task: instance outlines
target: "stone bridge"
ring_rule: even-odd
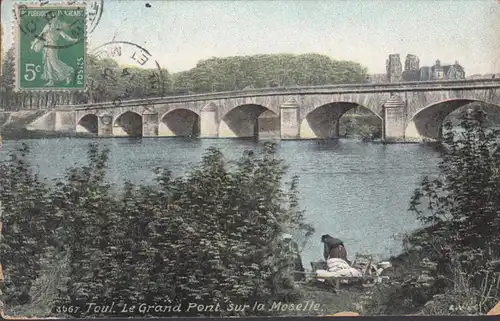
[[[481,102],[492,105],[500,106],[500,79],[480,79],[475,80],[414,82],[379,84],[331,85],[326,86],[256,89],[241,91],[123,101],[119,106],[111,102],[87,105],[69,106],[60,106],[34,121],[28,129],[36,129],[77,133],[91,133],[102,137],[133,136],[155,137],[160,136],[198,136],[202,138],[231,137],[250,137],[288,139],[330,138],[339,135],[339,119],[348,110],[360,106],[369,110],[381,119],[384,142],[412,142],[440,140],[442,132],[441,126],[446,116],[456,109],[472,102]]]

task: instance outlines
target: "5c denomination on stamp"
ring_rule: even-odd
[[[87,24],[86,9],[84,5],[71,4],[35,5],[16,5],[15,10],[18,23],[14,26],[15,34],[16,62],[16,86],[18,90],[84,90],[86,83],[86,32]]]

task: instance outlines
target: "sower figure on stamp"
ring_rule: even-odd
[[[321,240],[324,244],[324,259],[327,260],[333,258],[339,258],[345,261],[350,264],[352,263],[347,259],[347,252],[342,241],[327,234],[321,236]]]
[[[70,85],[74,71],[74,69],[70,66],[69,66],[59,59],[58,54],[57,41],[61,37],[70,42],[76,42],[79,40],[66,35],[65,30],[69,29],[69,24],[62,22],[56,17],[52,17],[45,26],[40,34],[31,44],[31,49],[38,53],[43,46],[43,56],[42,60],[43,66],[43,72],[41,76],[41,79],[49,81],[44,85],[49,86],[53,86],[55,81],[65,81],[66,85]]]

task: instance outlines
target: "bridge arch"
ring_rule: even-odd
[[[365,110],[376,116],[380,120],[379,125],[382,131],[383,118],[377,113],[365,106],[352,102],[332,102],[321,105],[313,109],[303,117],[300,126],[300,137],[304,139],[327,138],[338,137],[340,134],[340,119],[345,113],[354,108],[360,107]]]
[[[125,111],[117,116],[113,122],[113,136],[124,136],[137,137],[141,137],[143,132],[143,123],[142,116],[136,112],[130,111]]]
[[[221,119],[219,126],[219,137],[231,138],[242,137],[279,137],[280,123],[279,115],[274,112],[270,109],[264,106],[256,104],[244,104],[236,107],[227,112]]]
[[[200,133],[200,119],[199,115],[195,112],[189,109],[180,108],[178,109],[171,110],[163,114],[159,120],[159,124],[158,133],[159,136],[168,136],[191,137],[198,137]]]
[[[492,106],[499,106],[476,99],[460,98],[454,98],[440,101],[427,105],[416,112],[410,119],[405,128],[405,140],[418,142],[427,141],[437,141],[442,139],[442,126],[447,116],[454,111],[466,105],[473,103],[481,103]]]
[[[77,120],[76,132],[79,133],[83,133],[97,135],[98,133],[98,128],[99,120],[97,115],[93,114],[86,114],[81,117],[81,118]]]

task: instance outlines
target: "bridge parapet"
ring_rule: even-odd
[[[250,89],[246,90],[221,92],[165,97],[159,97],[122,101],[119,107],[129,107],[138,106],[146,104],[159,104],[178,103],[196,101],[210,101],[222,99],[243,98],[251,97],[274,96],[308,95],[329,94],[340,94],[373,93],[419,91],[437,91],[445,88],[450,90],[475,89],[485,89],[500,88],[500,79],[493,79],[456,80],[446,81],[432,81],[410,82],[391,83],[381,84],[353,84],[292,87]],[[83,105],[63,105],[55,107],[58,110],[81,110],[117,108],[117,106],[111,102],[102,102]]]

